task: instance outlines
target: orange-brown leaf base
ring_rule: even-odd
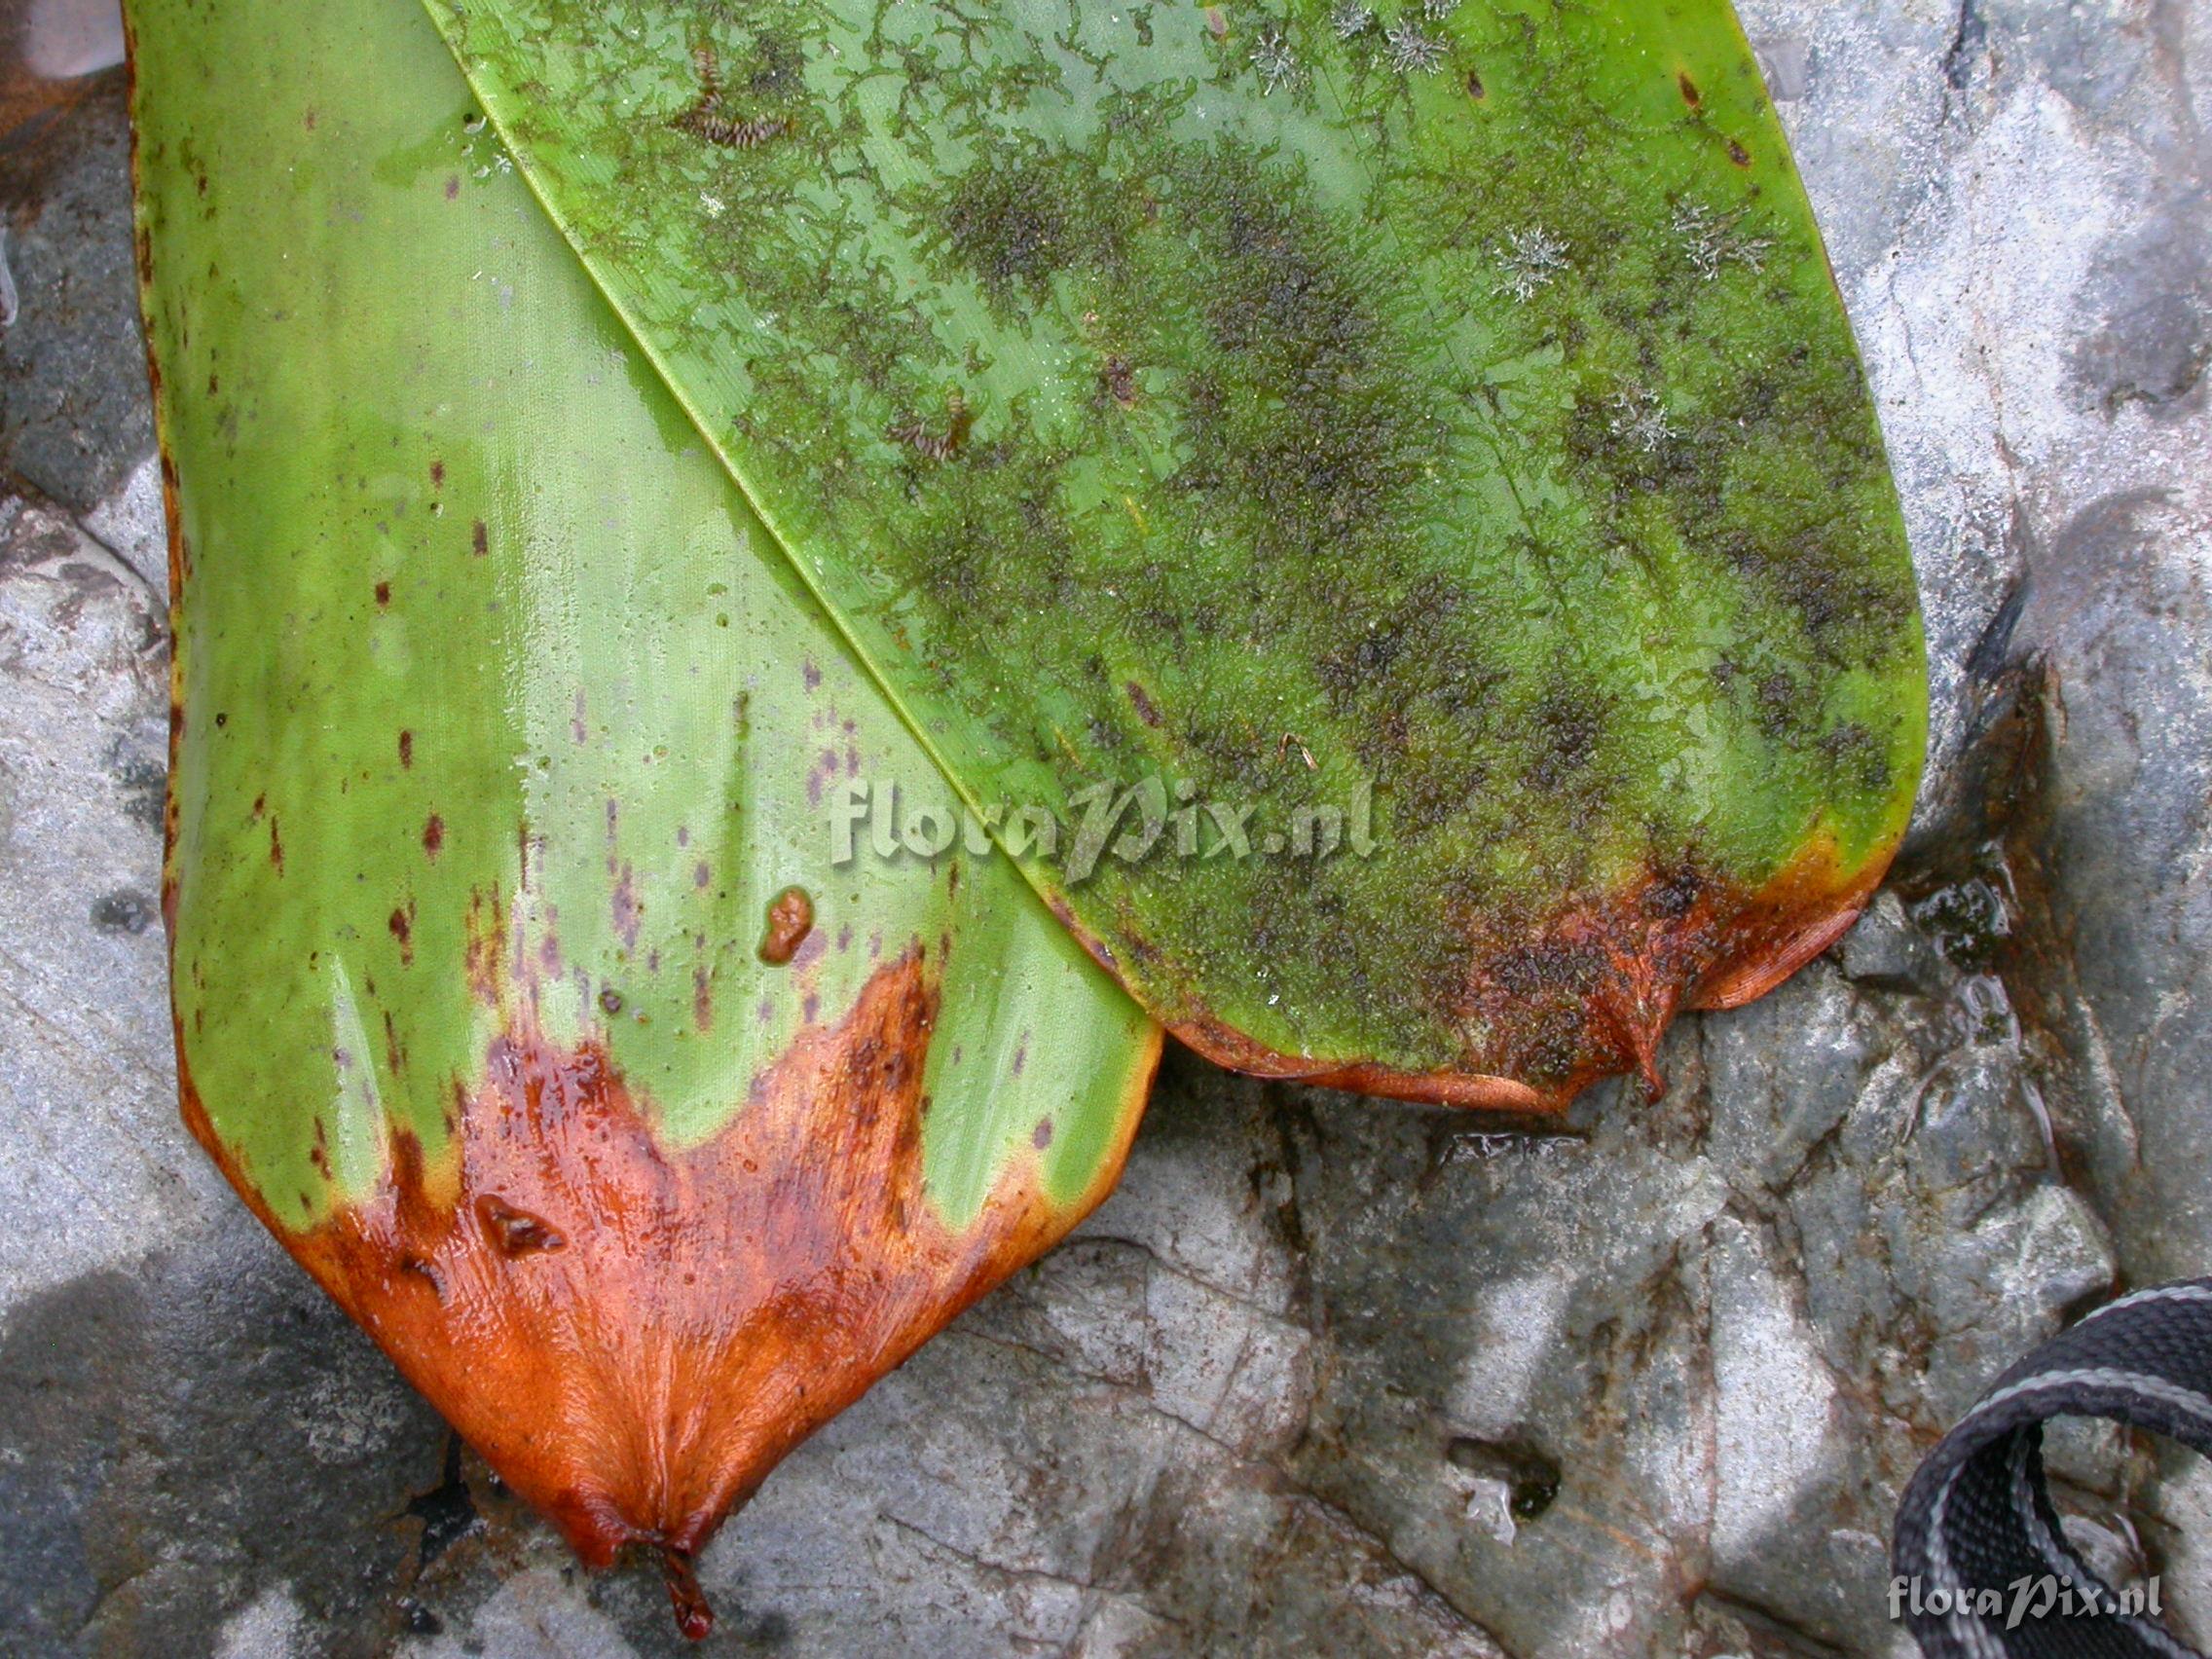
[[[1055,1211],[1015,1168],[964,1234],[949,1233],[924,1197],[921,1172],[922,1076],[938,997],[919,948],[877,970],[843,1024],[802,1034],[722,1133],[696,1148],[669,1150],[600,1048],[562,1049],[525,1026],[493,1042],[482,1086],[460,1113],[453,1152],[430,1167],[413,1139],[396,1139],[377,1192],[303,1235],[271,1230],[510,1485],[553,1519],[588,1566],[604,1566],[630,1543],[661,1550],[680,1626],[696,1638],[713,1622],[688,1564],[719,1525],[786,1454],[987,1289],[1040,1254],[1111,1186],[1124,1139],[1086,1204]],[[186,1123],[264,1217],[273,1220],[231,1163],[185,1071],[181,1092]]]
[[[1276,1052],[1202,1014],[1168,1021],[1174,1035],[1216,1063],[1255,1075],[1426,1103],[1525,1113],[1561,1111],[1587,1086],[1605,1077],[1634,1072],[1653,1100],[1665,1092],[1657,1053],[1666,1029],[1679,1009],[1724,1010],[1750,1003],[1787,979],[1849,931],[1889,865],[1887,853],[1846,872],[1827,844],[1816,842],[1788,867],[1754,892],[1688,870],[1649,873],[1627,890],[1569,906],[1524,937],[1485,939],[1473,950],[1458,1007],[1464,1017],[1493,1034],[1489,1046],[1455,1068],[1420,1073],[1375,1062],[1329,1064]],[[1077,931],[1110,971],[1112,956]]]

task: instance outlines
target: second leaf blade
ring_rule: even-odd
[[[1926,730],[1921,631],[1900,521],[1847,322],[1755,68],[1723,1],[1568,10],[1506,0],[1372,13],[1362,7],[768,4],[732,16],[651,0],[431,0],[431,9],[537,190],[805,575],[974,807],[1055,822],[1060,845],[1025,848],[1023,871],[1143,1003],[1195,1046],[1234,1065],[1425,1098],[1541,1106],[1652,1055],[1674,1009],[1753,996],[1835,936],[1882,871],[1908,816]]]

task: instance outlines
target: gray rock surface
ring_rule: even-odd
[[[790,1460],[704,1559],[725,1653],[996,1654],[1905,1655],[1885,1616],[1886,1536],[1899,1488],[1936,1434],[2011,1356],[2112,1289],[2212,1268],[2212,614],[2211,219],[2202,109],[2212,98],[2212,11],[2174,0],[1741,0],[1813,192],[1880,395],[1927,597],[1937,696],[1936,761],[1907,858],[1858,932],[1767,1002],[1677,1028],[1663,1105],[1603,1089],[1552,1129],[1247,1082],[1173,1057],[1121,1190],[1073,1242],[987,1301]],[[5,179],[22,316],[0,344],[0,440],[19,497],[0,511],[0,1653],[607,1657],[678,1651],[654,1578],[580,1574],[228,1198],[174,1122],[157,917],[164,573],[129,298],[118,105],[92,96]],[[2060,1501],[2079,1543],[2117,1571],[2158,1571],[2184,1635],[2212,1641],[2212,1477],[2161,1450],[2085,1427],[2053,1437]]]
[[[111,72],[93,81],[74,106],[33,122],[0,155],[0,199],[6,202],[4,255],[16,299],[14,319],[0,335],[0,463],[34,488],[81,512],[110,495],[154,443],[142,354],[133,350],[137,325],[129,218],[129,145],[122,74]]]

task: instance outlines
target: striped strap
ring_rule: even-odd
[[[2099,1417],[2172,1437],[2212,1457],[2212,1278],[2145,1290],[2100,1308],[2009,1369],[1976,1407],[1946,1435],[1916,1473],[1901,1502],[1895,1535],[1894,1571],[1909,1590],[1901,1609],[1928,1659],[2203,1659],[2149,1617],[2127,1605],[2088,1568],[2066,1541],[2045,1487],[2041,1426],[2060,1415]],[[2072,1594],[2055,1607],[2021,1587],[2056,1583]]]

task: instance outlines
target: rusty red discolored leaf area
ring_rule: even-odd
[[[710,1618],[688,1562],[788,1452],[990,1287],[1042,1252],[1068,1224],[1021,1170],[1009,1172],[986,1200],[986,1223],[952,1233],[922,1192],[922,1083],[940,992],[919,947],[879,968],[842,1022],[803,1032],[725,1129],[701,1145],[674,1151],[655,1139],[652,1112],[597,1044],[564,1048],[525,1021],[492,1041],[482,1086],[461,1105],[448,1156],[431,1162],[411,1135],[393,1134],[386,1173],[373,1192],[305,1234],[272,1229],[511,1487],[553,1518],[586,1564],[603,1567],[631,1544],[661,1551],[685,1634],[702,1635]],[[186,1123],[250,1199],[254,1184],[216,1132],[187,1070],[181,1084]]]
[[[1168,1023],[1176,1038],[1217,1063],[1259,1076],[1421,1103],[1526,1113],[1563,1111],[1583,1088],[1604,1077],[1632,1072],[1652,1101],[1666,1093],[1658,1049],[1675,1014],[1684,1010],[1719,1011],[1751,1002],[1790,977],[1848,931],[1880,882],[1881,867],[1846,870],[1829,846],[1816,842],[1765,885],[1751,892],[1685,866],[1646,875],[1627,889],[1559,908],[1546,921],[1519,932],[1472,929],[1454,1008],[1470,1024],[1505,1033],[1496,1074],[1469,1067],[1419,1073],[1377,1064],[1322,1070],[1277,1055],[1203,1012]],[[1116,967],[1110,948],[1088,934],[1069,907],[1055,903],[1055,914],[1107,968]]]

